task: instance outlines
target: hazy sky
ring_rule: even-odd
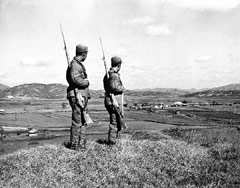
[[[59,25],[61,23],[63,28],[70,58],[75,56],[75,46],[80,43],[86,44],[89,48],[88,58],[85,63],[90,82],[90,89],[103,89],[102,79],[105,74],[99,37],[101,35],[109,67],[111,56],[116,55],[122,57],[124,63],[120,72],[124,84],[127,89],[148,88],[204,88],[221,86],[233,83],[240,83],[240,0],[0,0],[0,83],[11,86],[27,83],[59,83],[66,84],[65,75],[67,64],[65,54],[63,50],[63,43]]]

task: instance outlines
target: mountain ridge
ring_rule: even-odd
[[[8,88],[9,88],[9,86],[2,84],[0,84],[0,90],[2,90]]]
[[[139,95],[143,96],[154,95],[158,95],[164,97],[174,97],[178,96],[189,97],[201,97],[206,96],[204,97],[219,96],[240,96],[240,84],[229,84],[229,85],[207,89],[189,89],[167,88],[152,88],[140,89],[126,90],[125,94],[131,96]],[[24,98],[24,97],[50,99],[61,99],[66,98],[66,91],[68,86],[63,84],[57,83],[48,84],[36,83],[30,83],[28,84],[23,84],[12,87],[10,87],[0,84],[0,86],[3,85],[3,89],[0,89],[0,98],[4,98],[10,96]],[[100,90],[90,90],[91,96],[94,97],[104,97],[104,90],[102,89]]]
[[[187,97],[214,97],[218,96],[231,97],[235,97],[240,96],[240,84],[236,83],[238,84],[229,84],[224,86],[216,87],[209,89],[208,89],[201,91],[196,92],[184,95],[182,96]]]

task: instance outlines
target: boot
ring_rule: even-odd
[[[66,145],[69,146],[69,149],[76,150],[77,150],[77,148],[79,144],[78,142],[80,129],[78,126],[74,125],[72,125],[70,131],[70,142]]]
[[[69,141],[64,141],[63,145],[68,149],[70,149],[71,145],[71,142]]]
[[[109,145],[113,145],[116,144],[116,139],[118,130],[117,127],[112,124],[109,124],[108,139],[108,143]]]
[[[72,142],[70,148],[68,149],[74,150],[78,150],[78,146],[79,146],[77,141],[73,141],[75,142]]]
[[[121,139],[121,131],[117,131],[116,135],[116,139]]]
[[[80,132],[78,144],[78,150],[82,150],[80,151],[85,150],[86,150],[86,142],[87,144],[86,135],[86,126],[84,125],[80,128]]]
[[[87,141],[85,140],[81,140],[78,145],[77,149],[75,150],[80,151],[85,151],[86,149],[86,145]]]

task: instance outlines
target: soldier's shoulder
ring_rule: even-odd
[[[77,60],[73,59],[72,58],[71,64],[77,64]]]
[[[120,74],[116,72],[112,72],[109,76],[110,77],[113,79],[117,79],[120,78]]]
[[[78,62],[77,60],[73,59],[71,63],[71,66],[77,68],[81,68],[79,69],[83,68],[83,65]]]

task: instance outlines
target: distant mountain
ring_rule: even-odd
[[[239,90],[240,92],[240,84],[231,84],[229,85],[224,86],[213,88],[212,89],[212,90],[227,91],[232,90],[230,91]]]
[[[3,84],[0,84],[0,90],[2,90],[8,88],[10,87]]]
[[[9,87],[2,90],[0,90],[0,98],[2,98],[10,96],[23,98],[25,97],[45,99],[57,99],[66,98],[66,92],[67,86],[62,84],[46,84],[36,83],[32,83],[30,84],[25,84],[12,87]],[[173,88],[174,89],[164,88],[154,88],[154,89],[132,90],[128,90],[126,91],[126,95],[135,96],[146,96],[151,95],[164,96],[175,96],[187,94],[190,93],[186,90],[184,90]],[[104,97],[104,90],[90,90],[91,95],[93,98]]]
[[[66,92],[67,86],[60,84],[44,84],[36,83],[32,83],[30,84],[25,84],[7,88],[3,90],[0,91],[0,96],[1,98],[9,96],[18,97],[27,97],[40,98],[51,99],[62,98],[66,98]]]
[[[149,96],[172,97],[203,97],[226,96],[240,96],[240,84],[232,84],[226,86],[218,87],[210,89],[203,90],[189,89],[165,88],[141,89],[131,90],[127,90],[124,95],[133,96]],[[12,87],[5,86],[5,88],[0,90],[0,98],[3,98],[9,96],[17,97],[22,98],[26,98],[52,99],[61,99],[66,98],[66,94],[67,86],[62,84],[48,84],[32,83],[30,84],[25,84]],[[90,90],[91,96],[94,98],[104,97],[104,90]]]
[[[50,99],[61,99],[66,98],[67,93],[66,92],[68,86],[61,84],[56,84],[58,83],[52,84],[46,84],[36,83],[32,83],[30,84],[25,84],[12,87],[9,87],[2,90],[0,90],[0,98],[2,98],[10,96],[22,98],[26,98],[27,97],[31,98]],[[97,91],[91,90],[90,92],[92,97],[98,97],[101,95],[103,95],[103,91]]]
[[[230,84],[225,86],[217,87],[196,92],[184,95],[184,97],[214,97],[218,96],[233,97],[239,97],[240,95],[240,84]]]
[[[189,94],[191,92],[188,90],[186,90],[174,88],[156,88],[152,89],[148,88],[149,89],[144,89],[128,90],[126,91],[126,95],[134,96],[135,95],[147,96],[148,95],[159,95],[163,97],[169,96],[173,97],[176,96]]]

